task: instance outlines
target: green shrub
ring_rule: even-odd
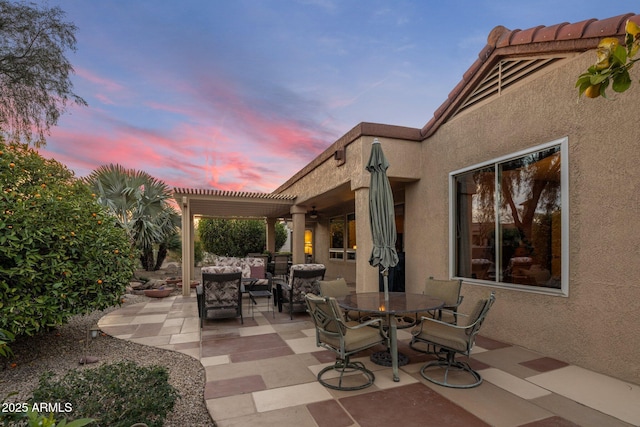
[[[118,305],[133,272],[135,260],[131,244],[125,231],[117,225],[114,217],[98,204],[86,185],[74,177],[73,172],[54,160],[47,160],[25,145],[9,145],[0,140],[0,328],[16,335],[31,335],[62,324],[74,315]]]
[[[39,386],[33,395],[32,402],[69,402],[73,408],[72,417],[88,417],[97,420],[90,426],[129,427],[136,423],[145,423],[150,427],[160,427],[179,396],[175,389],[168,382],[168,372],[165,367],[159,366],[142,367],[133,362],[121,362],[90,369],[69,371],[63,378],[56,380],[50,372],[43,375],[40,379]]]
[[[89,424],[95,420],[91,419],[81,419],[68,422],[65,417],[61,420],[57,420],[52,413],[47,416],[34,412],[28,412],[27,415],[28,423],[29,427],[81,427]]]
[[[11,349],[8,345],[9,342],[13,341],[14,336],[11,332],[1,329],[0,330],[0,357],[10,357],[13,353]]]
[[[221,219],[203,218],[198,223],[197,231],[203,246],[204,251],[221,256],[226,256],[243,257],[250,253],[262,253],[265,247],[266,239],[266,223],[262,220],[232,219]],[[287,237],[287,232],[285,226],[278,221],[275,225],[275,241],[276,249],[281,248],[285,244]]]

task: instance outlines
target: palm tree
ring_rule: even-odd
[[[110,164],[101,166],[90,174],[86,180],[98,198],[98,202],[110,209],[118,219],[122,227],[127,230],[133,244],[140,252],[140,258],[143,268],[148,271],[159,269],[167,254],[168,247],[178,233],[180,218],[177,210],[168,203],[172,196],[170,189],[164,182],[157,179],[145,172],[125,168],[119,165]],[[154,261],[154,248],[157,244],[158,250],[158,256]]]

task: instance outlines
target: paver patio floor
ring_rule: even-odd
[[[432,358],[409,348],[409,330],[399,330],[399,350],[409,357],[409,364],[400,367],[400,382],[392,382],[391,368],[375,365],[368,358],[375,348],[359,357],[376,374],[375,385],[363,390],[348,392],[327,389],[316,381],[317,372],[335,359],[333,353],[316,347],[314,327],[307,313],[297,313],[291,321],[288,313],[270,313],[255,311],[255,319],[250,317],[245,299],[244,324],[238,319],[208,320],[200,330],[195,294],[189,297],[173,296],[132,305],[109,313],[98,322],[102,331],[117,338],[185,353],[199,360],[206,370],[205,398],[208,410],[218,426],[340,427],[415,426],[571,426],[616,427],[640,425],[640,386],[609,377],[515,346],[479,337],[471,358],[471,364],[485,379],[477,388],[464,390],[441,387],[424,380],[419,371],[423,363]],[[266,303],[259,300],[258,310],[266,310]]]

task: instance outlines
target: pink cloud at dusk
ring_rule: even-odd
[[[60,120],[41,152],[64,163],[82,177],[104,164],[114,163],[146,172],[174,187],[272,192],[345,133],[362,121],[420,128],[427,123],[486,44],[486,37],[497,24],[514,29],[608,17],[628,12],[626,4],[601,5],[583,0],[527,0],[527,13],[522,12],[524,2],[462,0],[454,4],[397,0],[391,5],[386,0],[315,1],[301,0],[264,0],[259,2],[228,0],[184,0],[180,2],[138,0],[125,4],[121,1],[49,0],[51,6],[59,6],[77,27],[77,50],[68,56],[74,68],[74,91],[90,104],[85,108],[72,106]]]

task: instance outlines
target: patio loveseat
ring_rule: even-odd
[[[240,270],[242,274],[242,292],[248,295],[251,291],[255,295],[250,295],[251,302],[256,304],[255,297],[263,297],[269,294],[269,298],[273,291],[272,275],[267,272],[264,257],[233,257],[219,256],[214,259],[213,265],[201,267],[202,274],[211,273],[219,273]],[[200,298],[202,290],[198,289],[198,297]]]
[[[205,266],[200,270],[204,273],[213,271],[215,267],[239,267],[242,272],[242,278],[255,278],[262,279],[265,277],[266,266],[263,258],[257,257],[256,258],[250,257],[233,257],[219,256],[214,261],[212,266]],[[261,277],[257,277],[261,271]]]

